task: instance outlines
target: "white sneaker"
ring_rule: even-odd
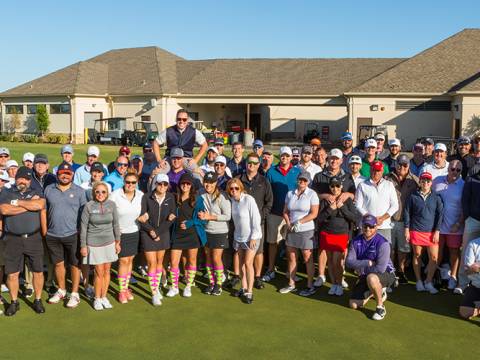
[[[179,294],[179,290],[178,287],[171,286],[169,292],[165,295],[168,297],[174,297],[174,296]]]
[[[465,291],[465,287],[459,285],[458,284],[456,288],[455,286],[454,293],[455,294],[461,294]]]
[[[382,303],[386,301],[387,297],[388,288],[383,288],[382,291]]]
[[[157,291],[152,297],[152,305],[154,306],[158,306],[162,305],[160,297],[158,296],[159,292]]]
[[[297,282],[301,281],[300,280],[298,276],[296,274],[295,276],[295,280],[293,281]],[[289,279],[290,277],[290,275],[288,271],[286,273],[286,278]]]
[[[387,287],[386,290],[387,293],[392,293],[393,291],[391,287]]]
[[[326,277],[323,275],[319,275],[314,283],[314,287],[321,287],[326,281]]]
[[[189,286],[186,286],[183,292],[183,297],[190,297],[192,296],[191,289]]]
[[[104,308],[107,309],[112,309],[113,307],[109,301],[105,296],[104,298],[100,299]]]
[[[67,304],[67,308],[73,308],[77,307],[80,301],[80,298],[78,293],[71,293],[70,298]]]
[[[129,284],[133,285],[137,284],[137,280],[132,276],[131,276]]]
[[[421,291],[426,291],[425,287],[422,281],[420,279],[416,284],[416,290],[420,292]]]
[[[345,279],[345,277],[343,277],[342,280],[342,288],[347,289],[348,289],[349,286]]]
[[[203,276],[203,277],[208,279],[209,277],[209,275],[207,271]]]
[[[328,292],[329,295],[335,295],[337,290],[337,285],[332,285],[329,291]]]
[[[90,287],[87,287],[84,291],[87,298],[91,299],[95,297],[95,293],[93,285],[92,287],[88,286]]]
[[[344,292],[343,283],[342,286],[338,285],[336,285],[335,295],[338,296],[342,296],[343,294],[343,290]]]
[[[373,314],[372,319],[375,320],[381,320],[385,317],[386,313],[386,311],[385,306],[377,306],[376,308],[376,312]]]
[[[227,278],[224,272],[222,275],[222,285],[227,279]]]
[[[9,291],[8,286],[7,288],[6,284],[1,284],[1,293],[8,293]]]
[[[158,287],[156,294],[158,294],[159,299],[162,300],[163,298],[162,294],[159,288]]]
[[[140,276],[144,277],[148,276],[147,269],[146,271],[147,266],[139,266],[139,270],[138,272]]]
[[[270,282],[274,277],[275,279],[275,271],[269,269],[262,278],[262,281],[266,282]]]
[[[104,307],[103,307],[101,299],[97,298],[94,301],[94,305],[93,303],[94,308],[96,311],[100,311],[104,309]]]
[[[49,299],[48,301],[50,304],[54,304],[58,303],[67,296],[67,292],[66,290],[62,290],[58,289],[54,296]]]
[[[457,285],[457,281],[456,277],[452,277],[454,276],[450,277],[447,289],[451,289],[449,290],[455,289]]]
[[[439,291],[434,287],[432,282],[428,283],[425,284],[425,289],[428,291],[432,294],[437,294]]]

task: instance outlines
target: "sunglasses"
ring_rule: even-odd
[[[172,161],[178,161],[182,160],[182,158],[171,158]]]
[[[332,184],[331,186],[330,184],[330,188],[340,188],[341,186],[336,184]]]
[[[231,186],[230,191],[239,191],[239,187],[232,187]]]
[[[342,141],[351,141],[354,139],[347,138],[343,138]]]
[[[183,182],[179,184],[182,186],[191,186],[191,183],[189,182]]]
[[[127,152],[123,152],[121,153],[120,154],[120,155],[125,156],[129,155],[131,153]]]
[[[180,121],[187,122],[188,122],[188,119],[184,118],[178,118],[176,119],[178,123]]]
[[[480,140],[476,140],[475,139],[474,144],[479,144],[480,142]]]
[[[454,169],[450,168],[449,170],[453,172],[455,172],[459,173],[463,170],[456,168],[452,168]]]
[[[368,224],[364,224],[362,227],[365,229],[373,229],[376,227]]]
[[[408,164],[397,164],[397,167],[402,167],[407,168],[408,166]]]
[[[258,165],[259,164],[258,160],[257,162],[253,161],[247,161],[248,164]]]
[[[288,154],[281,154],[280,157],[290,157],[290,155]]]
[[[302,182],[308,182],[310,181],[303,178],[299,178],[301,179],[297,179],[297,181]]]
[[[300,155],[293,155],[291,156],[297,158],[298,157],[299,159]]]
[[[423,179],[419,180],[423,183],[427,182],[425,183],[429,183],[432,181],[429,179]]]
[[[257,146],[253,146],[254,149],[262,148],[264,146],[255,145]]]
[[[221,163],[215,163],[215,166],[219,166],[222,167],[227,166],[225,164]]]
[[[160,182],[162,183],[157,183],[157,187],[158,186],[168,187],[169,183],[167,182]]]
[[[151,149],[146,149],[142,151],[145,153],[153,152],[153,150]]]
[[[96,190],[95,193],[95,194],[99,195],[97,194],[107,194],[107,191],[105,190]]]
[[[8,155],[0,155],[0,158],[7,158],[10,156]]]
[[[129,185],[133,185],[137,184],[137,181],[125,181],[125,184]]]
[[[117,166],[126,167],[128,166],[128,163],[117,163]]]

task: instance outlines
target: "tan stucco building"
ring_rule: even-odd
[[[0,105],[2,130],[7,128],[12,106],[22,109],[23,132],[35,132],[34,112],[36,104],[44,103],[51,114],[51,132],[69,134],[75,142],[83,142],[84,128],[92,127],[94,119],[112,117],[127,117],[129,129],[135,120],[155,120],[161,129],[173,123],[178,108],[186,108],[194,120],[201,120],[209,128],[213,122],[220,123],[222,130],[236,120],[245,128],[248,122],[257,137],[290,138],[303,136],[305,122],[317,122],[319,127],[328,126],[330,139],[338,139],[347,128],[357,137],[358,126],[363,124],[384,125],[388,127],[390,138],[400,137],[408,150],[419,135],[457,136],[461,133],[472,135],[478,131],[478,118],[480,111],[480,29],[467,29],[411,58],[399,59],[221,59],[189,61],[156,47],[113,50],[88,60],[80,62],[0,94]]]

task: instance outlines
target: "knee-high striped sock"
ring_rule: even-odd
[[[157,286],[157,290],[159,287],[162,275],[163,269],[162,270],[156,269],[155,278],[155,279]]]
[[[214,275],[213,274],[213,268],[214,268],[213,264],[206,264],[206,269],[210,283],[211,285],[215,285]]]
[[[126,280],[125,290],[129,290],[128,289],[129,286],[132,273],[130,272],[128,273],[127,274],[127,282]]]
[[[155,273],[148,273],[148,277],[149,285],[151,290],[152,296],[156,293],[157,289],[157,286],[155,280]]]
[[[185,284],[189,287],[191,287],[194,281],[196,273],[197,268],[195,267],[189,267],[187,271],[187,284]]]
[[[127,276],[120,276],[119,274],[118,278],[119,288],[120,293],[125,291],[126,289],[127,280]]]
[[[222,265],[221,267],[215,267],[214,269],[215,271],[216,283],[220,285],[221,286],[223,282],[222,281],[223,277],[223,273],[224,269]]]
[[[174,268],[170,268],[170,271],[171,283],[173,287],[178,288],[178,283],[180,272],[179,268],[173,269]]]

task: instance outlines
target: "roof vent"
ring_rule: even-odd
[[[33,85],[30,85],[30,89],[34,88],[33,87]]]
[[[142,84],[145,85],[146,84],[146,80],[143,80]]]

